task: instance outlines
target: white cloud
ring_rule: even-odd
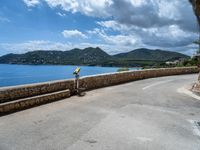
[[[111,5],[112,4],[112,0],[45,0],[50,7],[52,8],[56,7],[60,7],[62,10],[67,11],[71,11],[72,13],[81,12],[81,13],[89,16],[93,16],[100,17],[109,16],[108,12],[105,9]]]
[[[120,29],[119,25],[116,21],[112,20],[109,20],[105,21],[100,21],[96,23],[103,27],[108,28],[112,28],[114,30],[119,30]]]
[[[22,53],[35,50],[65,50],[71,48],[70,43],[67,43],[63,44],[65,43],[54,42],[39,40],[40,41],[35,40],[37,41],[30,41],[19,43],[0,43],[0,46],[1,50],[5,50],[10,53]]]
[[[109,43],[123,46],[132,46],[136,47],[134,46],[139,45],[139,40],[135,37],[132,35],[113,35],[107,36],[109,35],[103,35],[104,40]]]
[[[25,4],[29,7],[33,7],[39,4],[40,2],[40,0],[23,0]]]
[[[105,29],[111,29],[115,31],[118,31],[122,33],[130,33],[130,31],[134,28],[136,27],[134,26],[127,26],[126,24],[122,24],[114,20],[109,20],[105,21],[99,21],[96,23]]]
[[[45,41],[42,40],[38,41],[30,41],[19,43],[0,43],[1,54],[14,53],[24,53],[29,51],[38,50],[60,50],[64,51],[66,50],[70,50],[74,48],[80,48],[82,49],[88,47],[99,47],[106,51],[107,53],[111,54],[115,54],[123,52],[127,52],[133,50],[137,48],[141,48],[141,45],[134,45],[136,46],[130,45],[118,45],[111,43],[79,43],[75,44],[67,42],[68,43],[55,42],[49,41]],[[183,46],[177,47],[174,48],[173,51],[181,52],[189,55],[193,55],[195,53],[196,49],[196,45],[192,44],[189,45],[183,48]],[[149,48],[153,49],[157,49],[158,48],[163,49],[160,47],[156,47],[150,46]],[[167,49],[164,50],[173,50],[169,48]],[[143,45],[144,47],[147,45]]]
[[[136,7],[139,7],[148,3],[147,2],[146,0],[130,0],[131,4]],[[129,0],[125,0],[128,1],[129,3]]]
[[[51,8],[57,7],[61,7],[63,10],[68,11],[76,12],[76,9],[78,6],[79,5],[78,2],[77,2],[74,0],[45,0]]]
[[[181,19],[181,11],[180,9],[184,3],[182,2],[180,2],[176,0],[172,1],[159,1],[158,6],[158,13],[160,17],[163,17],[171,19],[177,20]]]
[[[198,34],[195,34],[188,31],[186,31],[180,28],[179,26],[175,25],[171,25],[169,26],[158,28],[151,28],[147,29],[143,28],[142,30],[136,30],[137,34],[143,36],[143,38],[142,39],[144,44],[151,46],[157,46],[165,48],[175,48],[177,47],[190,45],[194,40],[198,38]]]
[[[106,52],[110,54],[116,54],[122,52],[122,48],[123,50],[123,52],[127,52],[133,49],[132,46],[119,45],[102,43],[83,43],[76,43],[78,44],[68,43],[55,42],[47,41],[26,41],[28,42],[16,43],[0,43],[1,54],[3,55],[8,53],[12,53],[19,54],[24,53],[29,51],[40,50],[59,50],[63,51],[70,50],[74,48],[79,48],[81,49],[89,47],[99,47],[103,49]],[[138,48],[140,47],[136,47],[134,48]]]
[[[113,35],[109,35],[102,29],[103,30],[96,28],[93,30],[88,31],[88,33],[92,35],[96,35],[102,39],[106,44],[112,44],[118,46],[122,46],[137,47],[139,45],[143,46],[142,45],[141,41],[139,37],[133,34],[121,34]]]
[[[59,50],[63,51],[70,50],[74,48],[81,48],[81,49],[89,47],[100,47],[108,53],[113,54],[119,53],[121,49],[124,49],[126,51],[130,50],[130,47],[124,46],[117,46],[110,44],[104,44],[86,43],[80,43],[76,44],[70,43],[53,42],[49,41],[44,41],[40,40],[42,41],[30,41],[19,43],[0,43],[1,54],[13,53],[18,54],[24,53],[29,51],[40,50]]]
[[[65,38],[69,38],[73,37],[80,38],[87,38],[87,36],[81,32],[77,30],[64,30],[62,33]]]
[[[66,16],[66,14],[64,13],[59,12],[56,14],[62,17]]]
[[[171,38],[172,39],[175,41],[178,41],[183,39],[184,38],[190,37],[192,35],[188,32],[186,32],[182,30],[176,25],[171,25],[167,27],[162,29],[163,30],[156,28],[151,28],[149,31],[148,29],[149,33],[153,34],[159,38],[165,37],[169,39]]]
[[[136,26],[130,26],[123,24],[120,23],[116,21],[111,20],[109,21],[105,21],[97,22],[100,26],[101,27],[105,30],[109,29],[115,31],[119,32],[122,35],[129,35],[130,38],[134,37],[138,39],[140,39],[140,44],[145,44],[148,46],[162,46],[165,48],[170,47],[185,46],[192,43],[194,40],[198,38],[198,34],[192,33],[190,31],[184,30],[179,26],[175,24],[176,25],[170,25],[161,27],[157,28],[159,27],[144,28]]]
[[[118,45],[125,46],[131,46],[135,47],[137,45],[141,44],[139,38],[133,35],[124,35],[120,34],[116,35],[110,35],[103,33],[99,33],[100,37],[107,43]]]
[[[116,49],[124,47],[132,49],[139,47],[149,47],[165,49],[172,49],[180,51],[186,50],[192,42],[194,40],[197,38],[197,34],[196,19],[193,14],[192,9],[188,1],[189,0],[121,0],[31,0],[36,2],[28,6],[34,6],[43,1],[45,1],[48,6],[52,8],[56,8],[61,9],[60,12],[69,12],[76,13],[78,12],[84,15],[96,17],[103,18],[103,20],[97,22],[99,29],[92,29],[86,33],[93,34],[95,38],[99,38],[100,42],[111,47]],[[62,33],[65,38],[76,37],[83,38],[87,38],[87,34],[83,31],[73,30],[64,30]],[[57,13],[58,15],[63,16],[63,13]],[[114,32],[106,32],[111,30]],[[190,46],[190,52],[192,49]]]
[[[35,6],[41,2],[44,1],[52,8],[56,7],[66,11],[74,13],[79,12],[87,16],[91,16],[103,18],[108,18],[112,17],[113,19],[121,24],[132,26],[136,26],[144,28],[170,26],[168,25],[177,24],[182,28],[186,30],[196,31],[195,24],[194,26],[195,21],[195,17],[193,14],[192,9],[188,1],[189,0],[181,0],[183,1],[178,0],[22,0],[30,7]]]

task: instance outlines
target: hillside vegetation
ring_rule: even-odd
[[[153,66],[161,64],[167,61],[172,61],[182,59],[187,59],[190,57],[188,56],[180,53],[168,51],[157,50],[143,49],[145,48],[139,49],[137,49],[126,53],[122,53],[115,55],[110,55],[101,49],[97,47],[98,48],[87,47],[89,48],[81,49],[74,49],[67,51],[62,51],[50,50],[52,51],[44,50],[40,50],[24,53],[26,54],[8,54],[1,57],[0,58],[0,63],[9,64],[23,64],[44,65],[51,64],[56,65],[60,64],[65,65],[79,65],[102,66],[124,66],[128,67],[145,66]]]

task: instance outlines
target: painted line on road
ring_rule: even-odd
[[[193,134],[199,136],[200,138],[200,131],[197,124],[197,121],[193,120],[187,120],[192,124]]]
[[[195,94],[191,91],[183,87],[181,88],[180,88],[176,91],[179,93],[183,93],[198,100],[200,100],[200,97]]]
[[[162,84],[167,83],[175,80],[166,80],[164,81],[160,81],[147,86],[146,86],[141,89],[145,90],[152,87]]]

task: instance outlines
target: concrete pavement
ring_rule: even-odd
[[[73,96],[73,97],[60,101],[19,112],[6,116],[0,117],[0,150],[200,150],[200,139],[199,130],[196,122],[200,121],[200,100],[180,92],[180,88],[189,85],[197,80],[197,75],[181,75],[179,76],[174,76],[157,78],[142,80],[120,85],[95,90],[87,92],[86,96],[82,97]]]

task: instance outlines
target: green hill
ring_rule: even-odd
[[[139,49],[137,49],[126,53],[122,53],[115,55],[114,56],[114,57],[124,59],[139,60],[143,60],[148,61],[146,60],[153,61],[171,61],[180,59],[185,58],[189,58],[189,56],[176,52],[167,51],[159,50],[151,50],[143,48]]]
[[[40,50],[24,53],[26,54],[8,54],[1,57],[0,58],[0,63],[9,64],[29,64],[40,65],[53,64],[55,65],[59,64],[68,65],[82,65],[115,66],[125,66],[129,67],[142,66],[153,66],[159,63],[162,63],[166,61],[176,60],[181,59],[186,59],[190,57],[188,56],[180,53],[167,51],[157,50],[152,50],[141,48],[143,49],[136,49],[136,50],[125,53],[121,53],[116,55],[110,55],[105,52],[101,49],[97,47],[98,48],[87,47],[89,48],[81,49],[73,49],[68,51],[44,50]]]
[[[84,65],[100,65],[105,61],[112,58],[111,57],[111,56],[99,48],[93,48],[89,47],[82,50],[80,49],[73,49],[69,51],[44,51],[40,50],[24,53],[26,54],[10,54],[0,57],[0,63],[17,64],[62,64],[77,65],[75,64]]]

